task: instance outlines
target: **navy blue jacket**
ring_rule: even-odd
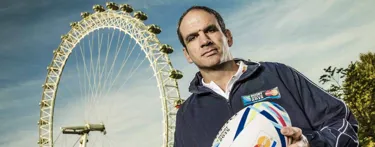
[[[234,85],[228,100],[210,89],[201,84],[202,75],[198,72],[192,81],[189,90],[192,94],[181,106],[177,113],[174,147],[210,147],[214,139],[221,128],[231,116],[246,106],[241,99],[241,97],[277,87],[281,96],[279,99],[259,99],[262,100],[275,102],[285,108],[290,117],[293,126],[301,128],[304,135],[308,138],[311,147],[349,147],[358,146],[358,123],[344,102],[332,96],[320,88],[296,70],[286,65],[280,63],[266,62],[255,63],[246,61],[241,59],[235,59],[236,61],[241,60],[247,64],[248,68]]]

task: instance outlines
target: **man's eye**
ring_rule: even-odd
[[[217,31],[216,27],[211,27],[206,31],[211,32],[216,32]]]
[[[188,37],[187,41],[189,42],[194,40],[196,37],[197,36],[191,36],[189,37]]]

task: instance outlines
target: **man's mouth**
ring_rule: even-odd
[[[207,57],[212,55],[216,53],[217,51],[217,49],[215,48],[213,48],[203,53],[202,56],[207,56]]]

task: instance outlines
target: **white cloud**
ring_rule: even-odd
[[[19,91],[27,92],[30,94],[40,93],[42,90],[41,85],[42,87],[43,81],[44,80],[32,80],[30,81],[26,81],[23,83],[17,84],[16,86],[12,87],[7,87],[0,90],[0,96],[1,94],[0,101],[1,101],[0,106],[0,110],[5,110],[13,108],[15,108],[25,105],[24,100],[31,100],[21,96],[24,94]],[[38,104],[37,102],[36,105]]]
[[[278,61],[289,65],[299,70],[310,78],[316,83],[323,71],[322,69],[330,65],[337,66],[345,66],[351,61],[356,60],[359,53],[369,51],[375,51],[375,46],[371,38],[375,38],[375,22],[373,19],[375,12],[370,6],[375,2],[363,3],[353,3],[349,1],[285,1],[281,2],[269,1],[264,1],[244,6],[239,12],[226,15],[228,27],[233,31],[235,44],[232,50],[234,55],[245,58],[249,58],[256,61]]]
[[[26,130],[21,130],[13,131],[11,135],[3,135],[0,141],[0,145],[5,146],[19,147],[26,146],[36,146],[37,144],[37,135],[35,130],[30,129]]]

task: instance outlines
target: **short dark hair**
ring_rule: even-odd
[[[223,19],[221,15],[216,11],[208,7],[204,6],[192,6],[183,13],[179,20],[177,28],[177,33],[180,43],[184,46],[182,47],[186,47],[186,43],[185,45],[184,40],[180,31],[180,27],[182,19],[184,18],[186,14],[192,10],[202,10],[214,15],[218,22],[221,30],[224,32],[226,30],[225,24]],[[225,35],[226,37],[226,34],[224,33]]]

